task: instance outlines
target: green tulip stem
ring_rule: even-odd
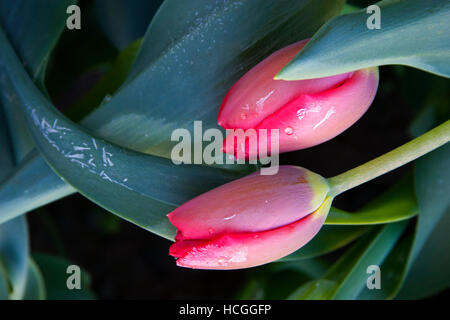
[[[410,162],[449,142],[450,140],[450,120],[447,121],[413,140],[387,153],[364,164],[338,175],[328,179],[330,187],[330,195],[334,197],[346,191],[378,177]]]

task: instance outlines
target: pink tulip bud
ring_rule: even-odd
[[[260,175],[258,172],[223,185],[197,197],[182,205],[168,215],[170,221],[177,229],[176,242],[170,247],[170,255],[176,257],[178,266],[202,269],[236,269],[256,266],[276,260],[295,251],[310,241],[323,225],[331,204],[331,199],[328,195],[329,188],[326,179],[304,168],[292,166],[280,166],[277,175]]]
[[[224,152],[235,155],[240,158],[238,150],[245,150],[245,157],[256,157],[262,142],[270,152],[270,144],[264,139],[258,139],[258,129],[267,129],[267,133],[272,129],[279,129],[279,153],[307,148],[324,142],[331,139],[346,130],[362,116],[371,104],[377,91],[378,81],[378,69],[374,67],[324,78],[292,81],[274,80],[275,75],[305,46],[308,40],[303,40],[277,51],[261,62],[243,76],[230,90],[222,103],[218,117],[218,124],[226,129],[254,129],[257,143],[249,144],[250,139],[236,139],[237,134],[228,135],[224,143]]]

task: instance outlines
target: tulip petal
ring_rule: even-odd
[[[324,78],[291,81],[273,80],[278,71],[282,68],[304,47],[308,40],[304,40],[293,44],[276,52],[261,62],[243,76],[228,92],[221,106],[217,122],[228,131],[223,144],[223,152],[234,155],[238,159],[255,159],[269,155],[274,152],[279,153],[307,148],[324,142],[333,138],[344,131],[354,123],[365,113],[375,97],[378,85],[378,69],[374,67]],[[271,134],[275,128],[279,134],[279,140],[271,141]],[[273,150],[271,143],[278,143],[278,147]],[[260,131],[265,128],[265,132]]]
[[[224,270],[245,268],[257,266],[277,260],[299,249],[311,240],[317,233],[325,221],[331,205],[332,198],[327,197],[321,206],[313,213],[293,223],[270,230],[261,232],[247,233],[227,234],[208,240],[188,240],[183,244],[184,240],[180,240],[181,243],[175,243],[171,248],[171,255],[177,257],[177,266],[199,269],[213,269]]]
[[[218,117],[218,121],[219,125],[225,128],[240,128],[244,129],[253,128],[266,117],[276,111],[291,100],[302,94],[314,94],[328,89],[340,84],[349,77],[352,73],[347,73],[329,77],[316,79],[292,81],[274,80],[275,75],[305,46],[309,38],[286,47],[277,51],[259,63],[242,77],[230,90],[227,94],[221,106]]]
[[[197,197],[180,206],[168,215],[169,220],[178,230],[178,238],[189,239],[209,239],[223,234],[236,233],[258,232],[272,229],[289,224],[306,216],[318,208],[324,200],[329,190],[327,182],[324,178],[304,168],[293,166],[280,166],[277,175],[262,175],[258,172],[223,185]]]
[[[267,129],[280,128],[280,152],[283,152],[307,148],[324,142],[333,138],[343,132],[352,125],[366,112],[373,100],[377,91],[378,79],[378,69],[375,67],[354,72],[353,76],[346,81],[341,86],[312,95],[302,95],[288,103],[287,105],[265,119],[258,125],[256,129]]]

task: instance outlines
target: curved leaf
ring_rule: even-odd
[[[290,292],[295,289],[297,282],[306,282],[324,275],[330,267],[331,263],[325,259],[317,258],[313,258],[300,261],[294,261],[267,265],[258,269],[251,274],[251,278],[236,298],[242,300],[255,299],[259,300],[266,299],[286,299],[286,292]]]
[[[396,296],[402,285],[405,279],[408,267],[408,262],[414,238],[413,234],[409,234],[406,236],[401,238],[395,245],[389,254],[380,266],[381,275],[380,276],[381,288],[376,290],[369,290],[366,285],[362,290],[358,297],[359,300],[377,300],[392,299]]]
[[[3,106],[7,121],[7,127],[11,141],[12,149],[15,162],[21,161],[34,147],[33,141],[29,135],[27,127],[21,114],[20,115],[19,103],[16,96],[12,93],[14,92],[10,82],[6,79],[6,75],[0,75],[3,79],[2,84],[2,89],[0,92],[0,102]]]
[[[43,277],[41,272],[38,266],[30,256],[29,260],[27,278],[24,297],[22,298],[25,300],[43,300],[46,298],[45,285]]]
[[[438,270],[446,270],[446,266],[450,265],[449,259],[441,254],[449,247],[448,234],[450,199],[450,173],[448,169],[450,165],[450,144],[447,144],[416,161],[415,172],[416,178],[415,187],[420,211],[415,232],[415,237],[409,264],[409,273],[402,289],[399,294],[398,298],[421,298],[447,288],[450,284],[450,279],[447,272]],[[418,286],[416,280],[422,283],[419,279],[424,277],[429,278],[423,286]]]
[[[280,262],[294,261],[308,259],[329,253],[338,249],[350,243],[359,237],[369,229],[368,227],[360,226],[335,226],[331,225],[329,226],[325,225],[315,237],[305,246],[293,253],[277,261]]]
[[[231,0],[211,2],[210,0],[187,1],[181,0],[168,0],[160,7],[145,36],[140,52],[124,86],[119,90],[109,102],[104,104],[85,119],[82,124],[101,137],[118,144],[135,150],[169,158],[174,142],[170,141],[172,131],[178,128],[185,128],[193,132],[193,120],[202,120],[204,129],[215,128],[220,129],[217,123],[217,116],[220,104],[226,93],[235,81],[252,66],[274,51],[288,44],[309,37],[326,21],[334,15],[339,13],[344,1],[309,0],[267,1],[262,6],[260,0],[235,1]]]
[[[77,101],[71,106],[66,114],[74,121],[79,121],[91,112],[96,107],[100,105],[104,101],[106,102],[122,84],[125,80],[131,68],[141,45],[141,40],[137,40],[129,45],[120,53],[112,64],[109,70],[103,74],[97,83],[90,89]]]
[[[324,226],[312,241],[302,248],[290,255],[279,260],[280,262],[305,259],[329,253],[346,245],[353,241],[369,230],[369,225],[395,222],[413,217],[417,212],[417,207],[412,184],[412,176],[408,176],[407,178],[402,180],[366,206],[357,212],[351,213],[332,207],[326,221]]]
[[[76,192],[74,188],[68,184],[52,171],[38,152],[34,150],[24,158],[9,176],[5,180],[0,183],[0,224],[55,200],[67,196]]]
[[[14,159],[11,145],[6,121],[4,116],[3,111],[0,104],[0,144],[2,147],[2,152],[0,152],[0,182],[8,176],[14,166]]]
[[[199,117],[203,121],[208,121],[208,127],[216,127],[215,114],[225,93],[236,79],[252,66],[271,52],[287,44],[311,35],[318,29],[321,24],[338,12],[344,1],[340,0],[332,2],[321,0],[319,7],[317,0],[289,1],[267,1],[263,7],[259,1],[226,1],[214,3],[207,1],[197,1],[193,3],[176,0],[169,0],[160,10],[146,35],[138,60],[128,78],[127,82],[116,96],[88,117],[83,123],[96,134],[123,144],[128,147],[167,156],[170,149],[168,142],[172,129],[180,127],[191,128],[192,119]],[[52,171],[48,168],[40,172],[43,178],[48,179]],[[174,54],[184,61],[196,61],[193,65],[176,61]],[[187,91],[193,97],[187,106],[185,98]],[[161,127],[159,123],[165,123],[167,119],[179,119]],[[283,38],[278,35],[285,30],[289,30]],[[296,37],[292,38],[291,30],[297,30]],[[252,16],[248,17],[247,10],[251,10]],[[165,148],[158,146],[161,141]],[[189,107],[189,115],[184,111]],[[41,189],[46,194],[52,193]],[[169,88],[177,88],[176,92]]]
[[[7,300],[9,296],[9,289],[6,272],[5,272],[3,267],[0,263],[0,300]]]
[[[28,257],[29,253],[28,240],[28,233],[26,221],[24,215],[6,223],[0,224],[0,265],[5,273],[6,279],[11,285],[11,290],[9,296],[12,299],[21,299],[24,295],[26,284],[26,280],[28,269]]]
[[[418,209],[414,192],[412,175],[400,180],[400,181],[362,209],[355,213],[351,213],[332,207],[325,223],[328,225],[365,225],[390,223],[409,219],[417,215]]]
[[[404,221],[377,227],[363,237],[339,259],[322,278],[306,284],[302,286],[289,297],[292,299],[355,299],[366,284],[367,275],[366,270],[369,265],[380,265],[389,253],[403,232],[408,222]]]
[[[330,293],[336,289],[336,282],[330,280],[324,279],[317,280],[313,280],[303,285],[299,288],[292,294],[287,298],[290,300],[322,300],[327,299]]]
[[[322,27],[300,53],[277,75],[277,79],[294,80],[324,77],[343,73],[373,66],[397,64],[412,66],[441,76],[450,77],[450,43],[448,39],[448,31],[450,27],[450,1],[397,0],[385,0],[377,3],[381,10],[381,29],[368,29],[367,21],[371,14],[367,14],[365,9],[358,12],[337,17]]]
[[[57,39],[63,31],[67,17],[66,10],[68,6],[78,3],[76,0],[55,0],[37,1],[18,1],[0,0],[0,22],[4,30],[11,42],[21,60],[24,61],[28,70],[33,76],[33,80],[37,82],[40,88],[44,90],[44,81],[45,73],[51,50],[54,46]]]
[[[226,172],[213,168],[197,166],[174,166],[170,160],[134,152],[117,146],[89,134],[58,112],[35,86],[22,67],[3,33],[0,31],[0,66],[8,75],[15,88],[18,99],[22,102],[20,109],[24,116],[37,146],[48,162],[56,172],[88,198],[110,211],[144,228],[167,238],[173,237],[175,229],[169,222],[165,215],[175,207],[198,194],[237,177],[234,173]]]
[[[44,80],[47,66],[51,51],[55,45],[57,40],[63,31],[67,17],[66,8],[70,5],[76,3],[76,0],[53,0],[45,1],[45,5],[42,1],[16,1],[0,0],[0,22],[19,57],[40,89],[45,91]],[[17,101],[15,96],[11,92],[10,88],[6,87],[11,85],[5,82],[1,91],[0,96],[5,108],[5,112],[8,120],[10,133],[14,148],[15,158],[18,162],[34,147],[31,139],[28,134],[22,117],[18,111]]]
[[[381,266],[381,280],[383,284],[381,290],[364,290],[360,295],[359,299],[392,299],[398,294],[398,299],[421,299],[436,293],[449,287],[450,283],[449,273],[444,271],[450,269],[450,260],[447,255],[442,255],[442,252],[447,252],[450,248],[450,242],[448,238],[448,229],[450,225],[450,201],[447,196],[450,192],[448,169],[450,156],[450,147],[446,145],[416,161],[416,179],[416,192],[420,210],[416,224],[416,230],[399,241]]]
[[[448,236],[448,231],[450,227],[450,210],[448,210],[439,221],[433,230],[427,241],[418,255],[415,261],[411,266],[407,277],[398,298],[403,299],[422,299],[436,294],[449,288],[450,286],[450,275],[448,271],[450,268],[450,258],[448,254],[442,254],[450,251],[450,242]]]
[[[332,299],[353,299],[357,297],[360,292],[366,285],[367,274],[366,271],[368,266],[373,265],[380,265],[384,260],[400,237],[407,225],[409,221],[401,221],[403,222],[392,223],[382,227],[377,234],[366,243],[364,239],[353,248],[346,253],[334,267],[329,272],[325,279],[339,280],[339,285],[334,291],[332,295]]]
[[[420,210],[413,254],[413,260],[414,260],[434,228],[450,206],[450,174],[449,168],[450,164],[450,144],[448,143],[416,161],[415,174],[416,178],[415,185],[416,193]]]
[[[46,288],[46,298],[50,300],[90,300],[95,299],[95,296],[91,290],[91,282],[89,273],[81,268],[81,290],[69,290],[67,287],[67,267],[74,264],[73,263],[57,256],[41,253],[34,253],[33,258],[40,269],[41,270],[45,288]]]
[[[0,223],[5,221],[76,192],[74,188],[65,182],[50,169],[37,150],[32,150],[24,158],[11,176],[0,184]],[[100,80],[98,84],[88,92],[86,96],[74,106],[72,117],[81,118],[80,113],[86,112],[85,107],[91,111],[93,105],[98,105],[106,94],[114,92],[123,81],[130,68],[139,47],[139,41],[131,45],[121,53],[112,67]],[[10,121],[13,125],[13,131],[15,144],[16,158],[21,159],[34,145],[31,141],[19,110],[19,102],[13,94],[14,90],[7,81],[8,88],[3,91],[8,98]],[[1,129],[7,130],[6,123]]]
[[[140,0],[96,0],[94,3],[94,8],[100,25],[110,40],[118,49],[122,49],[129,45],[132,42],[142,37],[147,29],[151,19],[163,1],[161,0],[144,1]]]

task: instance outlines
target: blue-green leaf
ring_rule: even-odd
[[[21,102],[20,107],[36,145],[52,168],[56,172],[88,198],[110,211],[116,213],[121,217],[157,234],[169,238],[173,237],[175,228],[168,221],[166,214],[182,203],[198,194],[237,177],[235,173],[221,171],[215,168],[196,166],[176,166],[170,160],[131,151],[117,146],[91,135],[65,117],[55,109],[33,83],[24,70],[4,35],[0,31],[0,69],[7,74],[14,87],[16,95]]]
[[[414,260],[434,228],[450,206],[450,174],[449,165],[450,167],[450,144],[446,144],[438,149],[423,157],[417,160],[415,169],[416,181],[416,193],[419,205],[420,212],[418,222],[417,231],[413,253]]]
[[[293,293],[289,298],[293,299],[355,299],[366,284],[367,275],[366,271],[368,266],[373,265],[380,265],[389,253],[405,229],[407,222],[403,221],[380,226],[375,228],[369,233],[363,237],[336,262],[323,277],[303,285]]]
[[[401,238],[394,246],[389,254],[380,266],[381,273],[380,278],[381,288],[374,290],[375,289],[369,290],[366,285],[362,290],[358,297],[359,300],[376,300],[393,299],[399,291],[405,279],[408,267],[408,263],[414,238],[414,234],[410,233],[409,234]]]
[[[3,266],[2,266],[0,262],[0,300],[7,300],[9,297],[9,288],[6,271],[5,271]]]
[[[339,13],[344,1],[310,0],[296,0],[282,1],[266,0],[262,6],[260,0],[235,1],[231,0],[211,2],[210,0],[187,1],[181,0],[168,0],[163,3],[149,27],[135,63],[124,85],[109,102],[104,104],[87,117],[82,123],[101,137],[118,144],[136,150],[168,158],[175,143],[171,141],[171,134],[175,129],[185,128],[193,132],[193,120],[202,120],[204,130],[211,128],[221,129],[216,122],[221,101],[234,82],[250,68],[274,51],[293,42],[309,37],[328,19]]]
[[[64,29],[66,20],[68,16],[66,12],[67,7],[78,2],[75,0],[56,0],[34,1],[20,1],[0,0],[0,22],[4,30],[18,55],[23,62],[35,81],[39,84],[40,88],[44,90],[44,78],[51,51],[60,35]]]
[[[144,35],[153,16],[163,1],[161,0],[144,1],[140,0],[96,0],[93,5],[100,25],[112,43],[119,49],[123,49],[132,42],[140,38]]]
[[[307,282],[313,279],[318,278],[324,275],[330,267],[331,263],[325,259],[317,258],[313,258],[300,261],[293,261],[281,263],[270,264],[259,268],[251,274],[251,278],[238,295],[236,299],[255,299],[259,300],[266,299],[286,299],[286,293],[295,289],[299,282]]]
[[[277,75],[277,79],[291,80],[315,78],[330,76],[373,66],[398,64],[410,66],[446,77],[450,77],[450,41],[448,41],[448,31],[450,27],[450,2],[435,0],[431,1],[417,0],[385,0],[377,3],[381,11],[381,29],[369,29],[366,24],[370,16],[365,9],[357,12],[337,17],[322,27],[300,53]]]
[[[45,91],[44,80],[48,62],[51,51],[55,45],[57,40],[63,31],[67,17],[66,10],[69,5],[76,3],[76,0],[58,0],[38,1],[16,1],[0,0],[0,23],[5,31],[17,54],[33,79],[37,84],[41,90]],[[10,89],[6,88],[11,85],[5,81],[2,86],[4,88],[0,92],[0,98],[4,105],[14,149],[15,159],[19,161],[34,147],[31,139],[28,134],[22,117],[18,111],[17,100]]]
[[[95,85],[91,88],[64,113],[69,116],[69,118],[75,121],[79,121],[91,112],[104,101],[109,99],[115,93],[125,80],[130,70],[135,59],[141,44],[141,40],[137,40],[129,45],[121,52],[119,54],[110,67],[101,77]]]
[[[413,249],[411,255],[408,276],[402,289],[399,294],[398,298],[421,298],[438,292],[450,286],[450,277],[446,271],[450,265],[450,261],[447,256],[441,253],[449,249],[448,231],[450,210],[450,173],[449,169],[450,163],[450,144],[446,144],[433,152],[417,160],[415,169],[416,177],[416,192],[420,210],[417,223]]]
[[[34,253],[33,258],[41,271],[46,291],[46,298],[49,300],[90,300],[95,299],[95,296],[91,289],[91,278],[88,272],[81,267],[81,289],[76,289],[70,290],[67,286],[67,279],[71,275],[67,273],[67,269],[70,265],[74,265],[73,263],[65,259],[52,255],[41,253]]]
[[[26,284],[26,280],[28,269],[28,257],[29,253],[28,240],[28,233],[26,221],[24,215],[6,223],[0,224],[0,268],[2,268],[6,277],[7,282],[11,285],[9,296],[12,299],[21,299],[24,295]]]
[[[171,150],[170,136],[173,129],[181,127],[192,128],[192,119],[203,120],[208,127],[217,127],[216,120],[219,105],[225,94],[235,80],[253,65],[273,51],[292,42],[311,35],[328,19],[338,13],[343,4],[342,0],[332,2],[321,0],[319,6],[317,0],[287,1],[267,1],[263,7],[259,1],[226,1],[213,3],[204,0],[191,3],[178,0],[168,0],[161,8],[147,33],[138,59],[124,86],[115,96],[87,118],[82,124],[92,130],[94,134],[125,146],[147,152],[167,156]],[[41,171],[42,177],[49,177],[51,170]],[[204,188],[190,192],[189,197],[211,185],[206,184]],[[182,194],[176,204],[187,199],[188,195]],[[151,189],[146,189],[143,184],[144,194],[152,194]],[[161,213],[169,210],[166,205],[162,205]],[[183,176],[178,169],[173,175]],[[293,37],[292,29],[297,31]],[[288,31],[282,37],[283,31]],[[42,189],[45,194],[50,193]],[[177,192],[175,187],[172,192]]]
[[[74,188],[63,180],[51,170],[38,152],[35,150],[29,153],[18,165],[8,177],[8,178],[0,182],[0,224],[55,200],[67,196],[76,192]]]
[[[43,300],[46,298],[46,294],[45,283],[41,272],[38,266],[34,260],[30,256],[29,260],[27,278],[24,296],[23,295],[23,300]]]
[[[281,262],[294,261],[308,259],[329,253],[342,247],[350,243],[359,237],[370,228],[362,226],[341,226],[325,225],[311,241],[303,247],[295,252],[279,260]]]
[[[354,213],[351,213],[332,207],[325,223],[326,225],[365,225],[390,223],[409,219],[418,214],[418,208],[414,192],[412,175],[401,180],[363,208]]]
[[[4,116],[3,111],[0,104],[0,145],[2,146],[2,150],[0,153],[0,182],[4,180],[10,173],[14,165],[14,160],[12,148],[10,141],[9,134],[6,121]]]

